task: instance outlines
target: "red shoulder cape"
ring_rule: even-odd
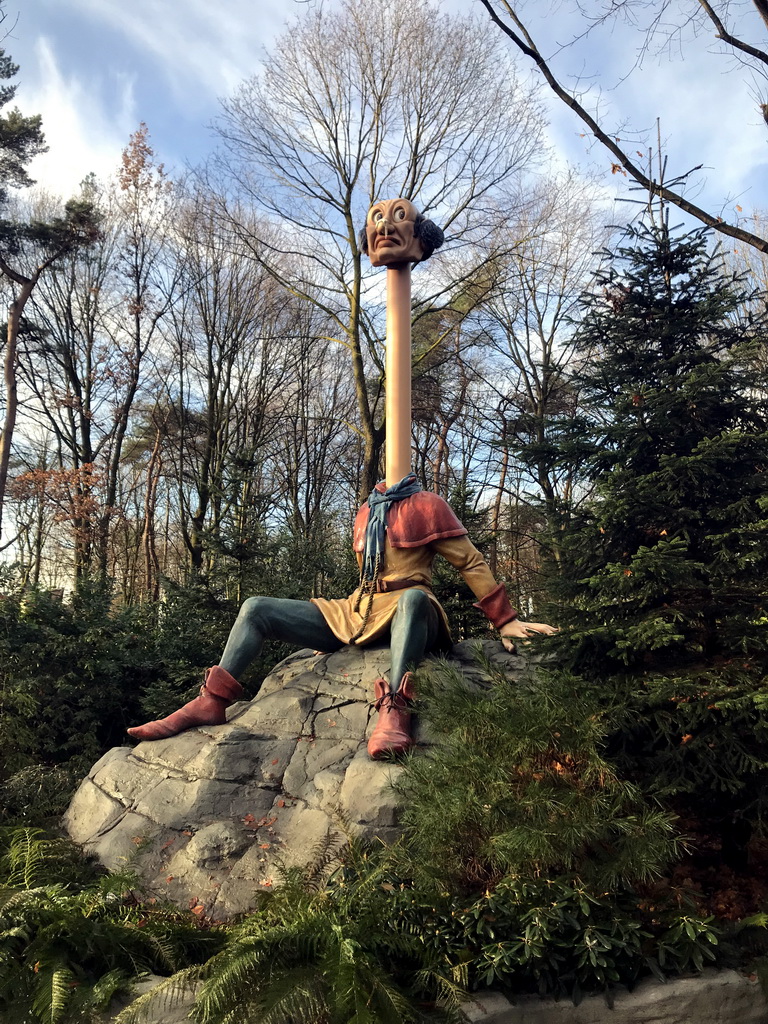
[[[407,498],[393,503],[387,511],[387,534],[391,546],[397,548],[420,547],[436,540],[466,535],[467,531],[445,500],[433,492],[420,491]],[[353,551],[363,552],[365,533],[370,512],[367,502],[358,510],[353,531]]]

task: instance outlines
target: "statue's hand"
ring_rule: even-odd
[[[544,623],[527,623],[515,618],[499,629],[503,645],[509,653],[515,653],[514,639],[520,639],[527,640],[536,635],[551,635],[558,632],[558,628]]]

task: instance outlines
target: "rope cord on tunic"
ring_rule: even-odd
[[[374,594],[377,588],[381,565],[381,555],[377,553],[372,578],[367,578],[364,566],[361,567],[360,582],[358,594],[354,607],[354,612],[359,613],[360,608],[363,597],[367,596],[367,603],[361,626],[349,641],[350,645],[354,645],[364,633],[367,627],[372,608]]]

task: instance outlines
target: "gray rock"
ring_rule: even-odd
[[[396,765],[370,761],[364,746],[376,722],[370,706],[374,680],[388,669],[389,651],[386,647],[347,648],[328,656],[301,650],[276,666],[253,701],[232,705],[225,725],[190,730],[173,738],[111,749],[93,768],[75,795],[64,819],[68,834],[112,870],[134,870],[153,893],[182,905],[199,904],[213,920],[222,920],[252,909],[258,892],[278,883],[284,867],[309,864],[341,818],[362,835],[392,841],[398,834],[398,801],[391,783],[400,770]],[[470,686],[488,686],[487,676],[474,660],[477,648],[522,683],[529,666],[524,658],[507,655],[496,640],[458,644],[451,655]],[[427,748],[433,739],[417,721],[415,735],[419,748]]]
[[[90,779],[86,778],[77,791],[77,814],[68,817],[67,829],[74,842],[85,843],[93,842],[103,831],[108,831],[118,823],[125,813],[125,805],[118,800],[114,799]]]
[[[613,1007],[609,1007],[602,996],[587,997],[576,1007],[568,1000],[557,1001],[530,996],[519,997],[513,1004],[497,991],[477,995],[465,1005],[464,1012],[470,1024],[766,1024],[768,1020],[768,1004],[758,982],[730,970],[718,971],[708,969],[699,976],[672,980],[664,984],[652,979],[643,980],[632,992],[621,990],[616,991]]]
[[[197,986],[178,991],[167,990],[167,979],[151,974],[132,986],[130,992],[112,1000],[108,1011],[98,1017],[100,1024],[109,1024],[120,1019],[121,1012],[133,1006],[140,998],[145,997],[142,1020],[147,1024],[185,1024],[191,1019],[190,1013],[194,1004]]]
[[[402,770],[397,765],[376,763],[369,758],[366,751],[362,750],[351,761],[343,778],[339,793],[339,805],[350,822],[369,830],[374,830],[378,833],[384,827],[397,825],[398,821],[399,802],[392,784]]]

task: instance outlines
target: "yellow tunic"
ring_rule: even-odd
[[[413,589],[420,589],[428,594],[438,613],[440,628],[439,646],[447,646],[451,643],[447,617],[430,588],[432,580],[432,565],[435,555],[441,555],[461,573],[470,588],[479,601],[493,590],[497,584],[484,558],[466,535],[447,539],[436,540],[424,546],[412,548],[393,548],[386,538],[384,565],[379,577],[382,582],[407,579],[414,582]],[[364,596],[356,613],[355,608],[360,588],[344,599],[313,598],[312,602],[318,607],[334,634],[344,643],[349,643],[362,625],[368,604],[368,597]],[[374,593],[370,615],[365,630],[355,642],[360,645],[373,642],[388,630],[403,590]],[[358,563],[363,557],[358,553]]]

